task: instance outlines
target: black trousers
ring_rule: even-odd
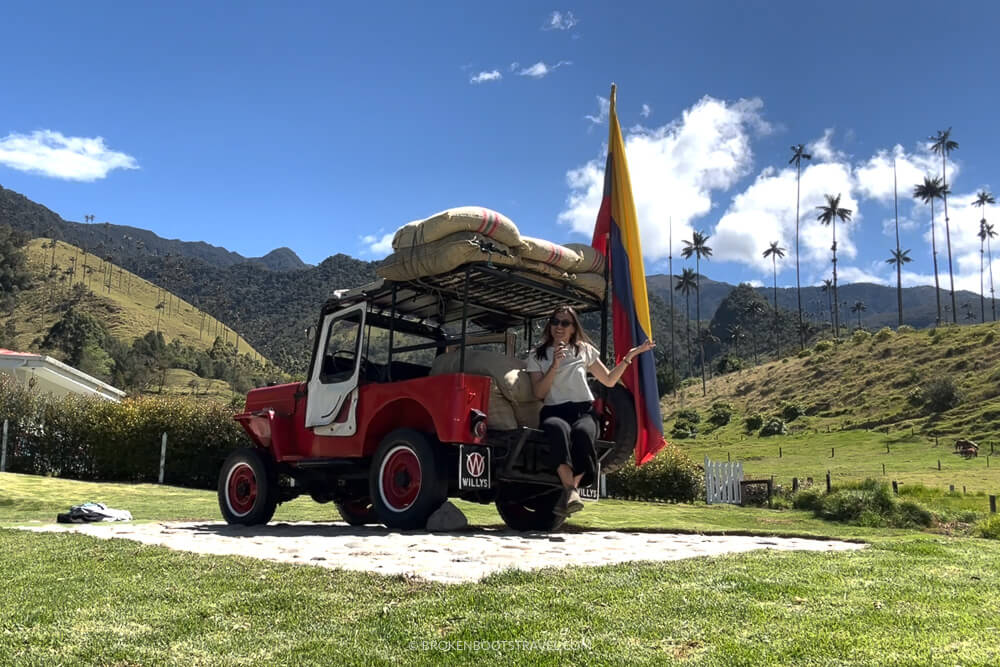
[[[587,486],[595,481],[597,462],[595,443],[597,437],[598,425],[591,402],[544,405],[540,413],[540,424],[550,443],[550,454],[549,463],[553,470],[562,464],[569,465],[575,475],[582,474],[580,486]]]

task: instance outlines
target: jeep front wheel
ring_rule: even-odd
[[[256,449],[244,448],[232,452],[227,458],[220,471],[218,482],[218,498],[221,511],[226,522],[230,524],[255,525],[268,523],[274,515],[278,498],[277,478],[273,462],[267,455]]]
[[[370,499],[368,497],[335,502],[336,506],[341,516],[346,523],[352,526],[362,526],[368,524],[373,524],[381,522]]]
[[[441,473],[434,449],[423,434],[410,429],[399,429],[390,433],[382,440],[373,458],[369,480],[371,497],[376,514],[387,527],[401,529],[419,529],[425,527],[427,519],[447,498],[447,480]]]

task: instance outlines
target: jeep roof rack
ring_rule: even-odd
[[[581,313],[603,310],[604,300],[572,286],[560,284],[555,280],[521,269],[493,265],[487,262],[464,264],[451,272],[402,281],[379,279],[361,287],[337,292],[324,306],[324,313],[367,300],[379,312],[405,318],[423,324],[442,327],[450,323],[470,320],[486,330],[503,330],[539,317],[548,316],[557,305],[569,305]]]

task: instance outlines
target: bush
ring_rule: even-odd
[[[960,396],[957,388],[955,384],[949,377],[932,379],[923,389],[923,396],[926,409],[932,412],[942,412],[955,407],[960,403]]]
[[[897,333],[901,334],[904,333],[912,333],[916,331],[913,326],[903,324],[897,328]]]
[[[896,500],[887,484],[870,479],[862,482],[838,486],[830,494],[824,494],[818,489],[801,490],[793,499],[793,506],[797,509],[812,511],[817,517],[827,520],[876,527],[927,527],[935,520],[935,515],[914,500]]]
[[[808,348],[804,348],[798,352],[797,356],[800,358],[806,358],[810,356],[811,356],[812,352],[813,351]]]
[[[651,461],[638,468],[632,458],[627,464],[607,477],[607,492],[612,496],[676,502],[690,502],[702,497],[704,490],[704,477],[702,469],[678,448],[667,444]]]
[[[976,527],[975,532],[976,536],[988,539],[996,540],[1000,539],[1000,514],[996,514],[981,522]]]
[[[696,437],[698,430],[697,426],[686,419],[678,418],[675,422],[670,435],[675,439],[686,439]]]
[[[759,430],[763,425],[763,415],[756,413],[746,417],[744,421],[746,431],[751,432]]]
[[[733,406],[727,402],[719,401],[712,404],[708,421],[716,427],[720,427],[730,423],[733,413]]]
[[[893,336],[893,331],[888,327],[883,327],[876,333],[874,337],[876,341],[883,342],[889,339]]]
[[[924,392],[922,388],[918,386],[910,390],[907,394],[906,399],[909,404],[916,407],[924,404]]]
[[[871,338],[871,334],[867,331],[863,329],[856,329],[851,336],[851,340],[854,345],[858,345],[862,344],[867,341]]]
[[[791,402],[782,402],[781,415],[785,421],[793,421],[804,414],[804,410],[801,405]]]
[[[161,433],[168,433],[165,480],[167,484],[210,489],[215,487],[218,471],[225,457],[232,449],[249,444],[247,438],[233,418],[231,409],[213,402],[183,398],[139,397],[116,403],[99,399],[71,396],[55,399],[39,396],[0,377],[0,419],[10,419],[13,446],[8,453],[8,471],[89,480],[135,482],[152,482],[158,479]]]
[[[695,424],[699,423],[701,419],[700,415],[694,409],[681,409],[676,414],[676,419],[682,419]]]
[[[813,348],[814,352],[819,353],[824,352],[829,350],[833,348],[833,343],[829,340],[821,340],[816,343]]]
[[[716,370],[718,374],[725,374],[738,371],[744,367],[744,363],[742,359],[732,354],[727,354],[718,360],[715,365]]]
[[[996,339],[996,335],[994,331],[989,331],[984,335],[983,340],[983,344],[992,344]]]
[[[781,418],[773,417],[768,420],[761,429],[759,433],[760,437],[767,437],[775,435],[782,435],[787,434],[787,429],[785,423]]]

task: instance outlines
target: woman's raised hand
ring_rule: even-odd
[[[647,340],[640,345],[631,349],[626,356],[630,362],[633,360],[639,355],[654,348],[656,343],[651,340]]]

